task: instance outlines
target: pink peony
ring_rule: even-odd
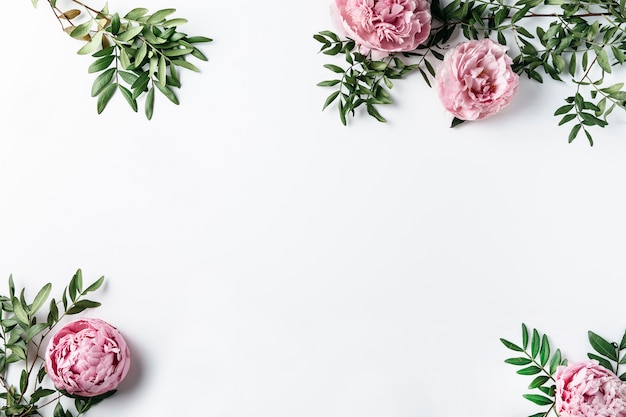
[[[593,360],[558,367],[554,376],[556,380],[556,411],[560,417],[626,417],[626,385],[614,374]]]
[[[46,369],[56,388],[71,394],[87,397],[98,396],[116,388],[126,375],[130,365],[130,353],[126,342],[117,329],[100,319],[84,318],[67,323],[53,336],[48,345],[45,355]]]
[[[352,39],[359,45],[361,53],[367,55],[371,50],[373,59],[379,59],[386,56],[391,52],[413,50],[428,38],[431,26],[430,2],[426,0],[335,0],[334,7],[331,7],[331,12],[346,36]]]
[[[482,39],[462,43],[447,52],[437,72],[438,93],[445,108],[457,118],[463,120],[478,120],[486,118],[498,112],[509,104],[516,92],[519,84],[519,76],[511,70],[512,59],[505,53],[507,48],[489,39]]]

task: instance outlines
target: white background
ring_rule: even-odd
[[[326,2],[258,1],[109,1],[110,10],[123,14],[133,7],[177,8],[176,16],[188,18],[186,33],[213,37],[215,42],[200,46],[211,61],[198,64],[202,73],[183,72],[179,107],[158,94],[153,120],[132,112],[119,93],[100,116],[89,90],[95,75],[86,73],[92,59],[75,53],[82,44],[64,35],[45,1],[35,9],[28,0],[11,0],[3,8],[0,123],[0,284],[12,274],[18,287],[26,286],[31,297],[42,284],[52,281],[56,298],[78,267],[89,283],[104,274],[107,285],[94,297],[104,305],[91,313],[117,326],[130,342],[133,366],[117,395],[89,412],[89,416],[342,417],[515,417],[542,410],[522,397],[530,380],[502,361],[511,355],[498,340],[501,336],[518,343],[522,321],[541,330],[572,361],[586,359],[588,329],[618,341],[624,330],[623,288],[626,221],[624,115],[617,113],[608,128],[596,131],[593,149],[582,137],[568,145],[569,127],[558,127],[553,112],[574,89],[548,81],[543,86],[524,78],[512,106],[493,118],[453,129],[435,94],[416,73],[392,89],[395,105],[379,107],[390,122],[384,124],[362,114],[344,128],[334,109],[320,110],[329,90],[314,85],[332,74],[321,66],[334,60],[320,53],[312,34],[332,27]]]

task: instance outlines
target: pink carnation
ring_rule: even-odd
[[[457,118],[463,120],[478,120],[486,118],[498,112],[508,105],[517,91],[519,83],[519,77],[511,68],[512,60],[506,53],[505,47],[489,39],[482,39],[462,43],[447,52],[437,72],[438,93],[445,108]]]
[[[102,320],[91,318],[84,318],[67,323],[53,336],[49,343],[45,354],[46,370],[56,388],[71,394],[87,397],[97,396],[115,389],[127,374],[130,364],[130,353],[126,342],[117,329]]]
[[[335,0],[334,7],[331,7],[331,12],[346,36],[352,39],[359,45],[361,53],[366,55],[371,51],[375,60],[387,56],[390,52],[407,51],[413,50],[428,38],[431,27],[430,1],[424,0]]]
[[[590,360],[559,367],[554,376],[556,380],[556,411],[560,417],[626,417],[626,385],[614,374],[600,365],[594,360]]]

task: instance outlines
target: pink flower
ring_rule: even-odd
[[[352,39],[359,45],[361,54],[367,55],[371,50],[373,59],[379,59],[388,55],[392,52],[413,50],[428,38],[431,26],[430,2],[426,0],[335,0],[334,7],[331,7],[331,12],[346,36]]]
[[[56,388],[71,394],[87,397],[98,396],[116,388],[126,375],[130,365],[130,353],[126,342],[117,329],[100,319],[84,318],[67,323],[53,336],[48,345],[45,355],[46,369]]]
[[[437,82],[439,96],[445,108],[457,118],[463,120],[478,120],[486,118],[498,112],[508,105],[517,91],[519,83],[519,76],[511,70],[512,59],[506,54],[506,47],[489,39],[474,40],[460,44],[446,53],[443,61],[437,71]]]
[[[614,374],[593,360],[558,367],[554,376],[556,380],[555,404],[557,413],[561,417],[626,417],[626,385]]]

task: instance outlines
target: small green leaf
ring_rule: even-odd
[[[103,112],[107,105],[117,89],[118,85],[117,83],[111,83],[102,90],[98,96],[97,103],[97,113],[100,114]]]
[[[533,362],[528,358],[522,357],[518,357],[516,358],[510,358],[505,360],[505,364],[506,363],[519,366],[524,366],[529,364]]]
[[[31,314],[35,314],[43,305],[46,301],[51,291],[52,286],[51,283],[48,283],[42,287],[35,297],[34,301],[30,307]]]
[[[550,355],[550,348],[549,341],[545,333],[542,337],[542,339],[540,351],[540,363],[542,367],[546,365],[549,359]]]
[[[148,18],[147,23],[149,24],[153,24],[158,23],[164,21],[166,17],[172,14],[177,10],[173,8],[169,8],[167,9],[163,9],[156,12],[151,16]]]
[[[115,57],[116,56],[110,55],[99,58],[90,65],[88,69],[88,73],[93,73],[101,71],[109,67],[112,62],[114,61]]]
[[[500,340],[507,348],[511,350],[521,352],[525,352],[523,351],[525,350],[520,347],[505,339],[501,338],[500,339]]]
[[[537,388],[541,386],[550,380],[550,377],[545,375],[535,377],[532,382],[529,384],[528,389],[533,389]]]
[[[531,346],[531,357],[536,358],[539,352],[541,339],[539,334],[537,330],[533,329],[532,333]]]
[[[18,298],[14,297],[12,301],[14,314],[15,314],[16,319],[23,324],[27,325],[31,322],[30,321],[27,311],[18,299]]]
[[[119,15],[116,13],[112,16],[111,21],[111,33],[116,36],[119,32],[121,25],[120,19]]]
[[[92,85],[91,94],[92,97],[99,95],[106,86],[110,84],[113,79],[115,72],[115,68],[110,68],[99,75],[94,81]]]
[[[84,299],[86,300],[80,300],[78,301],[72,306],[67,310],[66,314],[71,315],[79,313],[85,310],[86,309],[100,307],[101,303]]]
[[[601,355],[606,357],[614,361],[618,361],[618,359],[615,346],[603,338],[592,331],[588,331],[588,335],[589,341],[594,350]]]
[[[127,43],[134,39],[135,37],[141,33],[144,27],[140,25],[132,27],[128,27],[125,31],[116,36],[117,41]]]
[[[106,277],[102,276],[94,282],[90,285],[89,285],[87,289],[84,290],[83,294],[85,294],[98,290],[104,282],[105,278]]]
[[[151,87],[148,91],[148,92],[146,96],[145,107],[145,114],[148,120],[152,120],[151,119],[153,115],[154,107],[154,87]]]
[[[124,16],[125,19],[130,20],[136,20],[148,13],[148,9],[144,8],[136,8],[134,9],[133,9]]]
[[[69,34],[72,38],[79,39],[80,39],[89,34],[91,26],[92,26],[93,22],[92,20],[89,20],[75,27]]]
[[[537,374],[541,372],[541,368],[538,367],[533,365],[519,370],[516,372],[521,375],[533,375]]]
[[[31,340],[40,333],[45,330],[49,328],[49,327],[48,323],[38,323],[34,325],[30,327],[29,327],[26,334],[27,340]]]
[[[199,72],[200,70],[194,65],[189,62],[188,62],[183,59],[180,59],[176,60],[172,60],[171,63],[172,64],[191,70],[195,72]]]
[[[544,396],[536,394],[524,394],[523,397],[532,402],[538,405],[542,406],[549,405],[553,404],[553,400]]]
[[[86,43],[83,47],[79,49],[77,53],[80,55],[90,54],[97,50],[101,48],[102,45],[103,31],[101,30],[94,35],[90,41]]]
[[[154,84],[161,92],[163,94],[173,103],[177,105],[179,104],[179,102],[176,96],[172,90],[168,87],[160,82],[155,80]]]

